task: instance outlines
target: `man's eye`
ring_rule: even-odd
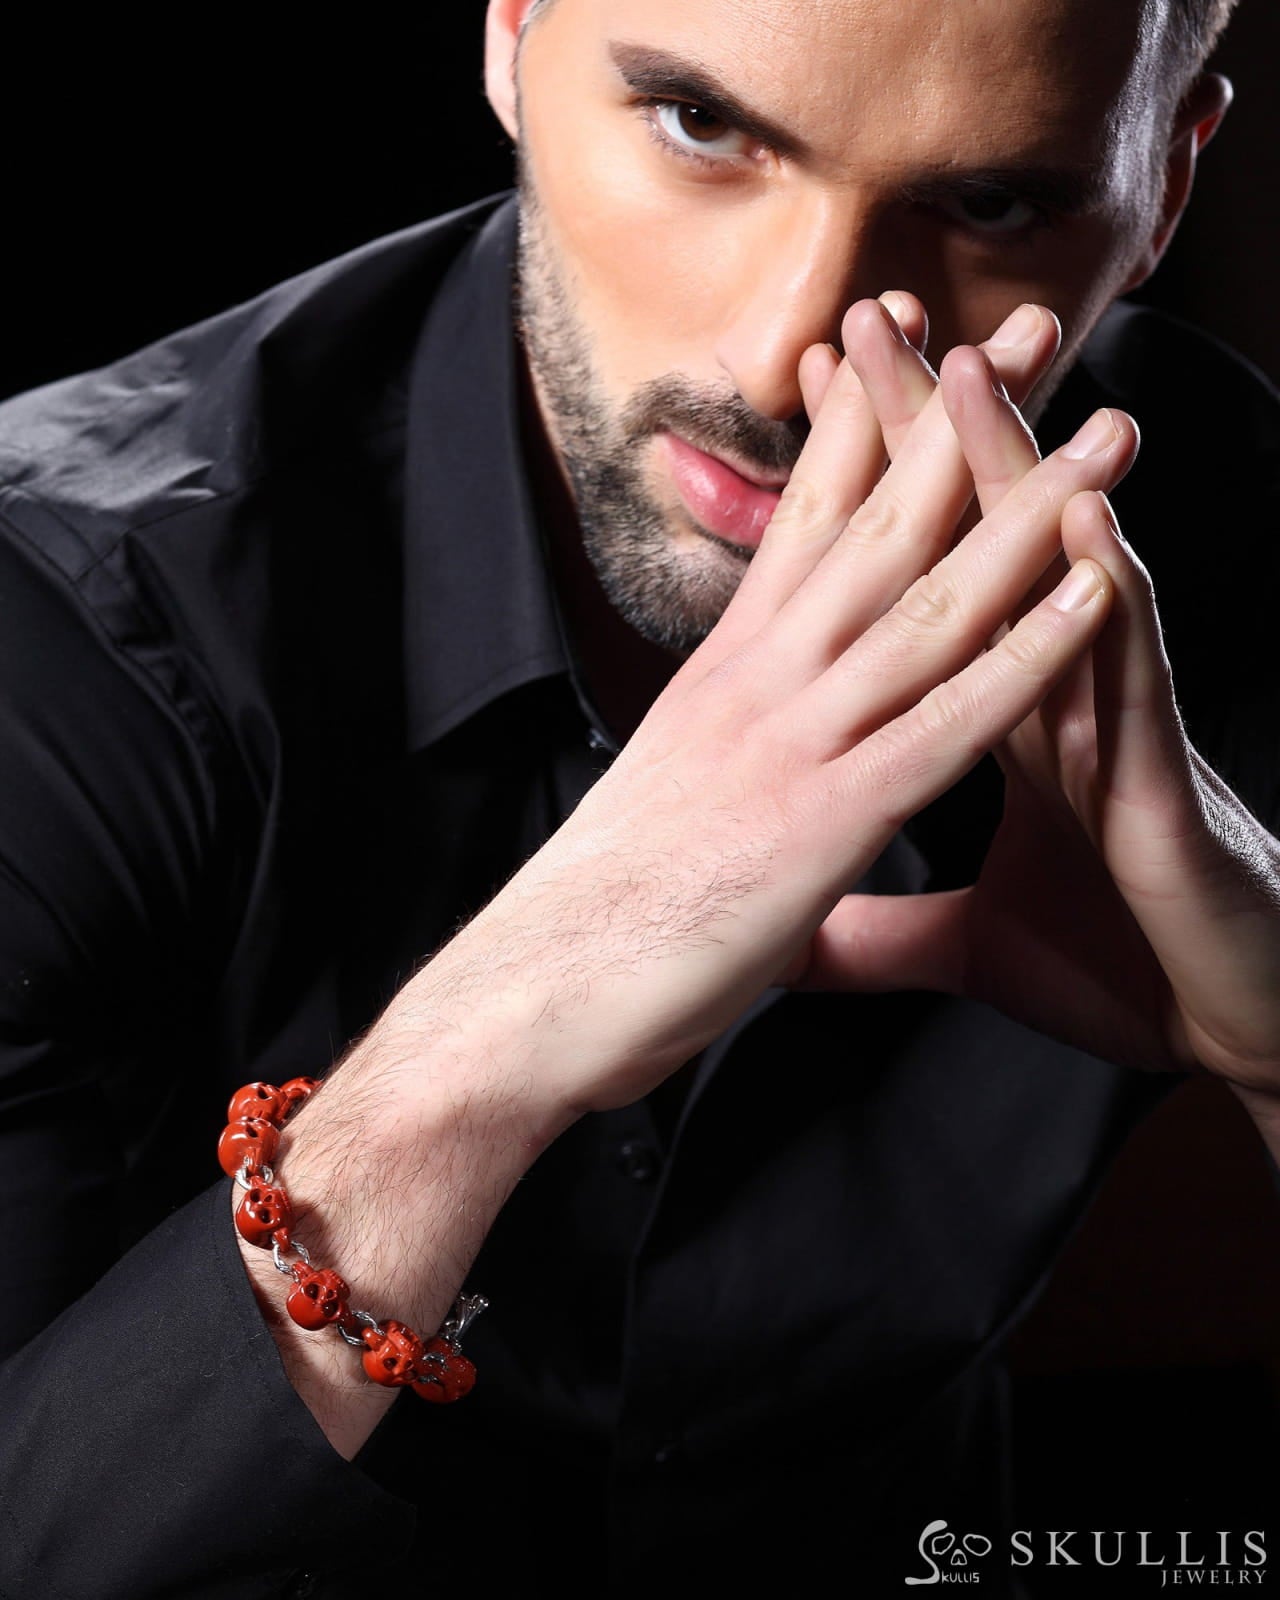
[[[1040,219],[1042,214],[1032,204],[1011,193],[992,191],[945,198],[937,202],[938,208],[951,220],[976,233],[996,236],[1022,232]]]
[[[658,129],[665,138],[684,152],[701,157],[732,157],[746,154],[753,146],[750,138],[715,114],[693,103],[680,101],[662,101],[652,105],[651,114]]]

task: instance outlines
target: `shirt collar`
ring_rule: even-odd
[[[499,695],[528,681],[566,672],[569,668],[549,572],[529,491],[520,431],[513,291],[517,214],[514,197],[507,197],[486,219],[482,213],[433,299],[415,351],[410,382],[405,497],[404,603],[407,735],[411,749],[430,743]]]

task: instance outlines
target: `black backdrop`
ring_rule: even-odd
[[[506,140],[482,100],[482,0],[456,0],[441,8],[363,5],[338,28],[322,29],[300,8],[220,6],[169,11],[167,28],[147,26],[114,9],[73,15],[59,5],[6,25],[0,99],[4,162],[3,292],[0,296],[0,395],[104,361],[356,244],[508,184],[512,167]],[[1280,9],[1273,0],[1245,0],[1220,55],[1241,90],[1227,125],[1204,159],[1196,205],[1147,297],[1217,331],[1280,378],[1280,316],[1269,289],[1280,233],[1280,118],[1271,79],[1280,58]]]
[[[102,362],[371,238],[505,186],[512,180],[509,145],[482,98],[483,5],[477,0],[447,6],[457,37],[441,38],[438,8],[365,4],[334,30],[321,28],[308,8],[212,6],[172,11],[168,34],[106,7],[70,24],[56,9],[6,29],[0,111],[6,154],[3,294],[0,298],[0,394]]]
[[[481,98],[481,0],[445,6],[408,9],[368,3],[328,30],[299,8],[187,8],[147,27],[118,11],[73,15],[59,6],[6,25],[0,111],[5,156],[0,395],[104,361],[363,241],[508,184],[511,152]],[[1278,1460],[1274,1398],[1280,1379],[1280,1225],[1256,1143],[1234,1104],[1203,1084],[1177,1096],[1136,1139],[1017,1346],[1020,1493],[1029,1527],[1069,1527],[1075,1485],[1094,1481],[1117,1529],[1139,1481],[1166,1500],[1171,1518],[1221,1506],[1221,1528],[1263,1525],[1240,1520],[1259,1492],[1275,1494],[1275,1466],[1264,1484],[1250,1458],[1260,1446]],[[1280,238],[1280,108],[1270,80],[1280,59],[1280,7],[1272,0],[1247,0],[1219,57],[1240,93],[1223,133],[1204,158],[1196,204],[1147,298],[1214,330],[1280,378],[1280,317],[1270,289]],[[1280,1553],[1280,1524],[1271,1524],[1271,1546]],[[458,37],[441,37],[442,12]]]

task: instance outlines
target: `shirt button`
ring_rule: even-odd
[[[618,1169],[626,1176],[639,1183],[647,1183],[655,1178],[660,1168],[659,1156],[651,1145],[643,1141],[627,1141],[619,1147],[617,1158]]]
[[[593,750],[608,750],[612,748],[610,742],[596,727],[592,726],[588,729],[587,740],[588,747]]]

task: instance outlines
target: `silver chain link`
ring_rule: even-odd
[[[269,1186],[274,1183],[274,1171],[268,1164],[255,1169],[250,1155],[246,1154],[244,1161],[235,1174],[235,1181],[239,1186],[247,1191],[259,1184]]]
[[[441,1335],[456,1349],[472,1323],[488,1306],[489,1302],[484,1296],[477,1294],[460,1294],[441,1329]]]
[[[359,1321],[376,1332],[379,1338],[385,1338],[385,1330],[371,1313],[361,1310],[350,1310],[347,1320]],[[364,1349],[364,1340],[362,1336],[348,1333],[345,1327],[340,1324],[335,1324],[344,1340],[351,1346]]]
[[[287,1276],[297,1278],[295,1267],[283,1259],[284,1253],[278,1241],[273,1239],[271,1247],[272,1258],[277,1271]],[[307,1248],[300,1243],[291,1239],[287,1248],[299,1256],[304,1266],[311,1267],[311,1257]]]

